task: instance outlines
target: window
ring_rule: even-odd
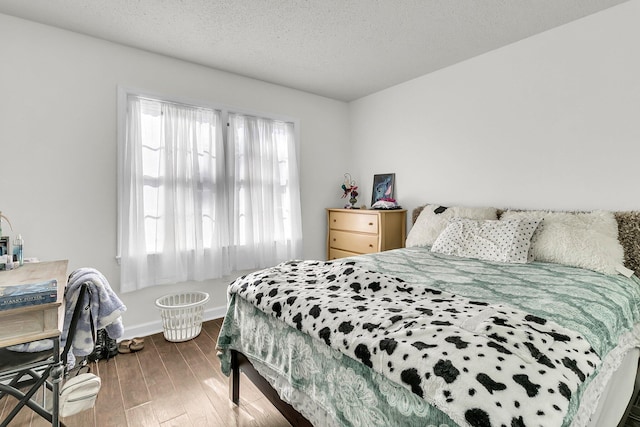
[[[293,124],[232,113],[229,117],[228,139],[229,159],[228,169],[231,176],[228,183],[233,214],[230,219],[234,267],[239,270],[274,264],[278,260],[290,258],[289,254],[299,253],[300,235],[299,191],[295,155]]]
[[[294,123],[236,113],[229,113],[225,110],[168,101],[132,93],[122,93],[120,102],[126,105],[119,144],[119,191],[118,252],[121,263],[121,288],[125,292],[153,285],[221,277],[233,270],[260,268],[301,256],[301,234],[299,192]]]

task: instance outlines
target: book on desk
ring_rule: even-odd
[[[5,310],[34,305],[56,302],[58,289],[56,278],[40,282],[14,285],[0,285],[0,311]]]

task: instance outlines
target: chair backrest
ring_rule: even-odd
[[[93,328],[93,323],[90,300],[88,297],[92,292],[90,287],[87,283],[83,283],[79,289],[78,294],[69,327],[67,333],[65,345],[60,359],[63,363],[66,371],[67,361],[68,355],[71,348],[77,327],[79,317],[83,310],[89,310],[90,321],[92,330],[92,335],[95,341],[95,332]],[[85,304],[85,296],[86,297],[86,303]]]

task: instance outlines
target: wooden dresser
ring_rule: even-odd
[[[328,226],[327,241],[327,260],[377,252],[404,247],[406,235],[406,210],[369,210],[347,209],[327,209]]]

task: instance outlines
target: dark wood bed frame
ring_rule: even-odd
[[[312,427],[313,425],[289,404],[281,399],[277,392],[266,379],[261,376],[244,354],[235,350],[231,350],[231,366],[230,387],[229,391],[232,402],[237,405],[239,404],[240,386],[240,369],[263,394],[293,426]]]
[[[235,350],[231,350],[231,371],[229,388],[230,398],[235,405],[239,404],[240,388],[240,371],[242,371],[263,394],[293,426],[312,427],[311,423],[288,403],[282,400],[277,392],[266,379],[261,376],[245,355]],[[633,240],[640,240],[640,227],[634,226],[640,223],[640,212],[624,213],[615,213],[620,227],[627,226],[626,222],[630,222],[633,226]],[[637,372],[632,396],[618,427],[624,427],[627,419],[632,408],[637,400],[640,393],[640,367]],[[628,251],[635,255],[639,248],[627,248],[629,241],[622,242],[625,247],[625,258]],[[414,223],[422,210],[423,206],[416,208],[413,212],[412,223]],[[634,259],[632,265],[628,265],[638,273],[638,266],[640,262]],[[633,213],[633,218],[622,219],[622,215],[627,215]],[[625,221],[624,225],[621,221]]]

